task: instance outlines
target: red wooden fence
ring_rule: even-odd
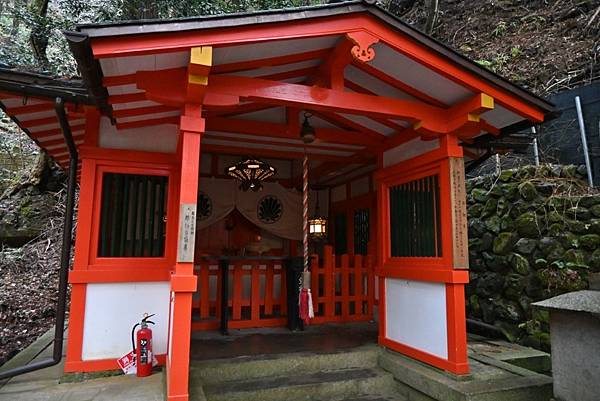
[[[373,319],[374,291],[374,269],[372,256],[357,255],[352,257],[345,255],[337,257],[333,255],[331,246],[325,246],[323,260],[319,261],[315,255],[311,267],[312,274],[311,285],[315,317],[310,324],[368,320]],[[286,275],[283,261],[238,260],[231,263],[229,269],[229,329],[285,326],[287,321],[286,282]],[[213,330],[219,328],[221,279],[221,272],[217,262],[206,261],[196,265],[195,272],[198,277],[198,290],[194,297],[192,330]]]

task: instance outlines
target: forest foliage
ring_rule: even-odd
[[[150,19],[160,19],[246,12],[270,9],[278,9],[317,5],[334,1],[320,0],[189,0],[184,1],[174,0],[1,0],[0,5],[0,65],[17,67],[67,77],[77,75],[75,64],[68,50],[62,31],[73,29],[78,24],[114,21]],[[408,12],[419,0],[386,0],[379,2],[381,6],[398,15]],[[438,7],[438,0],[421,0],[427,10],[430,10],[431,18],[427,18],[423,28],[430,32],[435,24]]]

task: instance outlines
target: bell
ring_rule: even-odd
[[[306,115],[305,114],[303,123],[301,129],[300,135],[304,143],[313,143],[316,137],[315,130],[310,124],[308,120],[308,116]]]

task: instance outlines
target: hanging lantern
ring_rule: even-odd
[[[227,174],[232,177],[238,179],[241,183],[239,188],[244,191],[252,190],[256,192],[262,189],[262,181],[272,176],[276,173],[276,169],[268,164],[257,159],[249,158],[227,168]]]
[[[315,214],[312,218],[308,219],[309,230],[309,234],[312,240],[321,240],[327,238],[327,219],[319,214],[319,207],[318,190],[317,195],[316,203]]]

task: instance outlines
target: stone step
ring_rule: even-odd
[[[360,400],[360,396],[364,394],[392,394],[395,388],[395,382],[392,375],[378,368],[352,368],[348,369],[325,370],[308,374],[300,372],[283,376],[264,377],[248,380],[236,380],[203,385],[203,391],[208,401],[325,401]],[[387,400],[380,396],[379,400]]]
[[[406,398],[398,394],[391,395],[371,394],[364,394],[357,396],[353,396],[349,398],[346,398],[340,401],[407,401]]]
[[[299,353],[253,356],[201,361],[192,361],[190,367],[190,379],[192,384],[197,383],[202,385],[240,380],[247,380],[268,377],[305,374],[328,370],[351,368],[373,368],[377,367],[378,347],[369,345],[335,353]]]

